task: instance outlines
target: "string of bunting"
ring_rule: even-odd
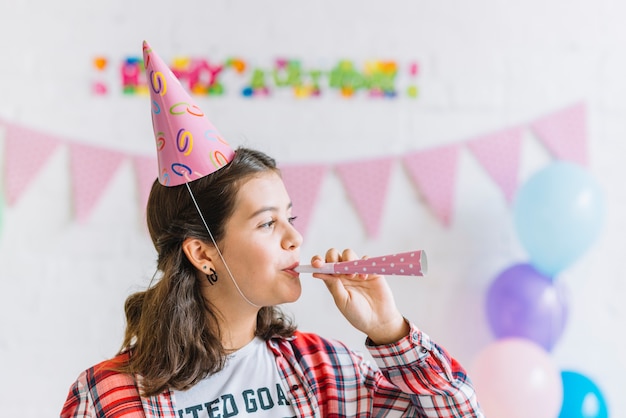
[[[306,233],[322,182],[329,172],[334,171],[341,181],[349,198],[363,223],[368,236],[374,239],[378,236],[392,168],[397,161],[403,164],[412,182],[437,220],[446,227],[451,226],[457,173],[458,154],[465,147],[477,160],[491,180],[498,186],[507,202],[511,203],[518,186],[518,173],[523,135],[526,129],[530,130],[554,158],[587,166],[586,107],[584,103],[577,103],[522,125],[504,129],[449,145],[408,152],[403,155],[326,164],[282,164],[281,168],[286,187],[298,212],[298,227],[302,234]],[[5,132],[5,181],[4,190],[6,203],[10,208],[16,205],[53,154],[63,145],[69,148],[74,219],[85,224],[120,165],[127,160],[131,161],[136,179],[139,209],[145,207],[149,191],[158,171],[155,159],[151,156],[135,155],[95,146],[37,131],[21,125],[0,120]]]

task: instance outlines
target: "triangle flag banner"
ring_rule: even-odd
[[[293,223],[304,237],[309,228],[324,178],[329,170],[334,170],[345,188],[346,194],[364,225],[368,237],[375,237],[379,235],[393,163],[401,158],[411,181],[436,219],[446,227],[451,225],[455,202],[459,149],[466,147],[491,180],[499,187],[507,203],[511,205],[517,191],[523,141],[529,130],[553,158],[568,161],[586,166],[588,162],[587,106],[583,101],[536,118],[519,126],[503,128],[450,145],[407,152],[400,156],[388,156],[347,162],[327,163],[288,164],[280,167],[285,185],[294,205],[293,214],[298,217]],[[133,162],[138,202],[144,214],[152,184],[159,174],[158,163],[151,157],[128,154],[90,145],[82,145],[69,139],[45,133],[0,119],[0,134],[4,147],[2,158],[4,180],[0,192],[7,206],[15,206],[26,192],[60,146],[68,146],[74,218],[81,222],[86,221],[121,163],[127,158]]]
[[[27,189],[53,153],[62,142],[61,140],[50,135],[39,132],[13,124],[7,124],[5,138],[6,143],[5,172],[6,201],[9,206],[15,205],[21,196]]]
[[[406,154],[403,159],[404,164],[413,182],[420,191],[437,218],[441,221],[444,226],[449,226],[451,222],[455,189],[458,158],[458,145],[452,145]]]
[[[292,214],[297,217],[294,223],[295,226],[302,236],[306,235],[313,211],[316,204],[320,188],[323,180],[328,170],[328,165],[324,164],[305,164],[301,165],[281,165],[280,168],[282,175],[283,181],[292,201],[293,207]]]
[[[368,236],[375,238],[378,236],[391,173],[391,169],[394,161],[393,157],[382,158],[338,164],[335,169],[343,183],[349,196],[356,208],[364,223]]]
[[[466,142],[467,147],[502,191],[508,204],[512,203],[518,184],[518,174],[520,161],[521,145],[524,133],[524,129],[520,127],[516,127],[507,130],[472,139]]]
[[[86,221],[118,167],[125,158],[125,154],[118,152],[102,148],[74,143],[70,143],[70,164],[71,176],[73,183],[73,194],[75,215],[77,220],[82,223]]]
[[[154,182],[157,178],[158,170],[158,164],[154,157],[138,156],[133,156],[132,161],[137,181],[137,189],[140,208],[144,214],[151,189]]]
[[[586,105],[584,103],[580,103],[543,117],[535,121],[530,124],[531,129],[552,155],[555,158],[580,164],[586,166],[588,162],[587,146]]]

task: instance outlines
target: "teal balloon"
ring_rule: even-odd
[[[563,401],[560,413],[558,418],[608,418],[608,409],[604,398],[600,390],[592,380],[582,374],[572,371],[562,371],[561,375],[563,383]]]
[[[591,175],[579,165],[567,162],[555,162],[530,177],[518,190],[513,207],[515,226],[518,236],[530,259],[530,263],[539,271],[552,278],[573,263],[588,250],[598,236],[603,226],[605,213],[605,204],[603,191]]]

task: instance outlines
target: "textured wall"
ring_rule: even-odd
[[[621,20],[626,6],[614,1],[420,1],[198,1],[164,2],[160,1],[52,2],[25,0],[0,4],[0,119],[85,144],[151,156],[154,148],[146,96],[92,95],[93,57],[102,53],[116,59],[141,53],[141,42],[146,38],[167,62],[177,55],[223,57],[238,55],[262,65],[278,57],[292,57],[329,66],[344,58],[360,62],[369,59],[418,60],[420,97],[381,100],[324,96],[318,100],[296,100],[288,96],[247,100],[234,93],[218,98],[198,98],[198,102],[232,144],[260,147],[284,163],[341,162],[384,155],[396,155],[462,141],[483,134],[518,125],[576,102],[585,102],[588,110],[589,171],[605,189],[608,209],[604,231],[589,252],[559,277],[569,291],[569,324],[551,355],[558,367],[578,370],[593,378],[603,391],[614,417],[626,417],[626,401],[622,394],[626,346],[624,334],[626,286],[620,268],[624,243],[626,190],[623,186],[626,121],[626,28]],[[154,272],[154,253],[141,221],[131,165],[122,164],[86,223],[77,223],[72,214],[72,192],[67,148],[60,147],[15,206],[2,207],[0,239],[0,416],[34,417],[57,414],[73,379],[85,368],[117,351],[123,332],[123,301],[128,294],[145,286]],[[302,251],[303,261],[331,246],[354,248],[360,254],[374,255],[423,247],[430,254],[430,273],[424,279],[390,278],[402,311],[468,366],[479,351],[493,340],[484,312],[485,292],[497,273],[511,264],[528,259],[517,239],[511,209],[476,161],[465,150],[460,153],[452,225],[441,226],[398,165],[394,165],[379,238],[369,238],[336,175],[325,176]],[[339,317],[323,285],[304,275],[303,298],[290,307],[302,328],[342,339],[361,350],[363,338]],[[519,183],[551,160],[545,150],[530,135],[523,143]]]

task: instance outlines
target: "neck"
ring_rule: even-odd
[[[235,351],[249,343],[254,338],[257,324],[257,318],[259,310],[253,308],[243,302],[239,303],[224,304],[218,303],[214,305],[216,309],[218,323],[222,346],[227,350]]]
[[[225,349],[234,351],[244,346],[254,338],[256,329],[257,317],[260,308],[251,305],[241,297],[238,291],[232,286],[210,286],[205,284],[203,288],[203,296],[209,302],[217,316],[222,345]]]
[[[253,318],[229,318],[221,323],[220,325],[222,332],[222,337],[221,339],[223,347],[228,351],[234,351],[238,350],[249,343],[255,337],[256,325],[256,316]]]

